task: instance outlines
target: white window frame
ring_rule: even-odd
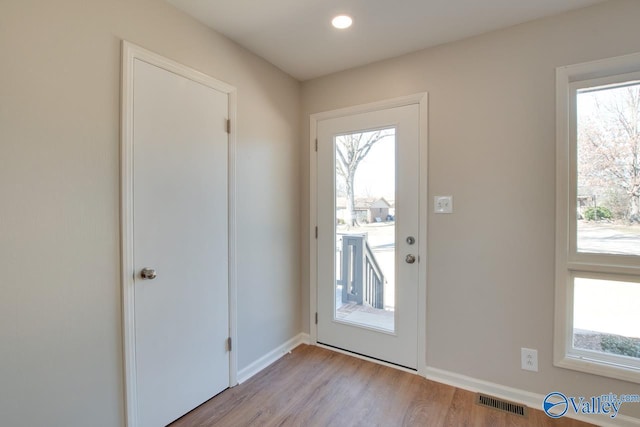
[[[640,80],[640,53],[625,56],[557,68],[556,73],[556,268],[555,304],[554,365],[560,367],[633,382],[640,383],[640,363],[632,358],[573,348],[573,279],[577,277],[636,282],[640,282],[640,256],[585,253],[577,252],[577,138],[576,93],[581,88],[610,85],[631,80]]]

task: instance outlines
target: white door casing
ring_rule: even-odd
[[[312,341],[319,342],[424,372],[425,365],[426,247],[426,216],[427,212],[426,181],[426,138],[427,104],[426,93],[319,114],[311,116],[311,144],[317,144],[317,153],[311,152],[311,225],[318,225],[318,239],[311,235],[311,329]],[[397,222],[396,233],[397,305],[394,333],[382,333],[378,331],[345,324],[334,317],[334,307],[335,295],[332,284],[335,270],[335,213],[332,172],[335,168],[332,138],[336,135],[390,126],[397,129],[397,201],[401,219]],[[419,257],[417,263],[412,265],[406,264],[403,258],[410,253]],[[416,236],[416,245],[407,245],[404,240],[409,236]],[[315,325],[315,312],[318,313],[318,326]]]
[[[235,336],[235,291],[232,133],[227,134],[227,119],[233,116],[235,97],[234,89],[214,79],[125,42],[123,48],[122,227],[122,268],[127,425],[144,427],[167,424],[224,389],[235,384],[236,356],[227,347],[227,338]],[[142,278],[139,271],[146,267],[154,268],[158,276],[152,280]]]

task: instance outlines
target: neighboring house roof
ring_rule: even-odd
[[[372,208],[390,208],[394,206],[384,198],[356,198],[355,203],[355,210],[366,210]],[[345,209],[347,199],[344,197],[338,197],[336,200],[336,209]]]
[[[391,205],[385,198],[381,198],[371,203],[370,208],[389,208],[392,206]]]

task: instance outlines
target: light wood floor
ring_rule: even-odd
[[[302,345],[243,384],[225,391],[173,423],[171,427],[196,426],[227,426],[231,427],[252,426],[330,426],[334,427],[365,426],[393,427],[398,426],[511,426],[555,426],[580,427],[590,425],[567,418],[551,419],[539,410],[530,410],[526,419],[474,404],[474,393],[427,380],[419,376],[313,346]]]

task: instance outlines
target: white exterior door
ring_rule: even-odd
[[[226,129],[229,105],[228,94],[136,58],[133,64],[133,178],[132,193],[135,350],[135,370],[137,426],[156,427],[168,424],[228,387],[230,379],[230,357],[226,342],[229,336],[228,205],[228,135]],[[145,279],[142,272],[145,268],[153,270]]]
[[[418,369],[418,289],[420,246],[419,214],[420,104],[413,104],[326,119],[317,121],[317,212],[318,234],[317,287],[318,314],[317,339],[319,343],[364,355],[412,369]]]

